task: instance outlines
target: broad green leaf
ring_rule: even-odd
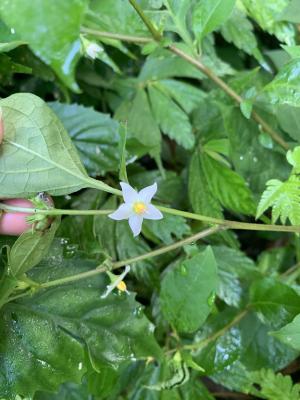
[[[128,179],[126,167],[126,150],[127,130],[127,123],[125,122],[126,123],[121,123],[119,126],[119,134],[120,138],[119,145],[119,159],[120,157],[119,166],[119,177],[120,181],[127,182],[128,182]]]
[[[73,90],[78,90],[78,86],[74,80],[74,73],[75,67],[80,56],[80,46],[79,33],[84,13],[86,9],[87,0],[71,0],[67,2],[63,2],[59,0],[48,1],[38,0],[33,0],[29,3],[21,0],[3,0],[0,5],[0,14],[5,23],[11,28],[15,30],[20,39],[27,42],[36,55],[53,68],[63,82]]]
[[[158,85],[150,85],[148,89],[152,108],[155,119],[160,126],[162,132],[168,135],[172,139],[185,148],[190,150],[193,146],[195,141],[194,136],[192,131],[192,127],[186,114],[171,98],[160,91]]]
[[[119,163],[119,155],[117,147],[119,142],[118,127],[118,123],[110,118],[109,114],[104,114],[83,106],[75,104],[64,104],[56,102],[48,104],[59,118],[68,132],[88,172],[93,175],[103,175],[109,171],[117,171]]]
[[[161,282],[160,301],[162,311],[166,319],[177,329],[181,332],[193,332],[203,324],[210,312],[213,302],[213,297],[216,292],[218,284],[217,267],[215,259],[212,250],[208,247],[205,251],[189,259],[179,262],[171,270],[167,271]]]
[[[300,351],[300,315],[298,314],[293,320],[293,321],[288,324],[284,326],[279,330],[271,333],[271,334],[282,342],[296,350]]]
[[[220,203],[223,207],[239,213],[250,214],[250,215],[255,213],[255,205],[252,194],[243,178],[225,165],[205,154],[202,154],[201,160],[204,172],[210,189],[212,194]]]
[[[252,307],[258,314],[262,321],[276,328],[278,328],[292,320],[300,311],[300,297],[294,289],[285,284],[275,280],[274,278],[264,278],[253,283],[250,290],[250,302]]]
[[[289,23],[281,21],[281,14],[286,7],[289,3],[289,0],[274,0],[270,1],[258,0],[241,0],[249,16],[255,20],[260,26],[264,30],[271,34],[274,34],[279,40],[288,44],[293,44],[295,36],[295,31],[293,25]]]
[[[116,118],[122,121],[128,121],[127,147],[131,153],[140,155],[152,151],[159,149],[161,144],[161,136],[159,128],[152,114],[147,94],[144,89],[138,89],[132,102],[124,102],[116,112]]]
[[[237,8],[234,8],[233,12],[225,23],[220,28],[221,33],[227,42],[234,44],[236,47],[244,51],[248,54],[252,55],[260,61],[262,60],[262,56],[259,50],[255,34],[253,32],[253,25],[244,13]]]
[[[195,359],[204,369],[206,375],[211,375],[222,371],[235,362],[240,357],[242,349],[241,346],[241,331],[235,326],[231,327],[222,334],[213,338],[214,335],[221,330],[224,325],[228,325],[236,316],[236,310],[227,307],[225,310],[210,317],[200,331],[195,335],[193,344],[195,347],[193,354]]]
[[[299,107],[300,105],[300,58],[296,58],[284,65],[275,77],[263,90],[262,95],[266,95],[271,104],[285,104]]]
[[[15,392],[24,395],[31,395],[37,390],[55,391],[60,383],[70,381],[79,383],[87,367],[86,350],[94,368],[101,373],[102,365],[116,369],[131,360],[151,356],[160,358],[160,350],[153,337],[153,327],[145,317],[140,304],[136,302],[132,294],[124,294],[120,297],[116,292],[103,299],[101,296],[105,291],[108,281],[105,274],[100,274],[91,278],[39,292],[32,297],[25,297],[16,303],[10,303],[3,308],[0,327],[2,341],[0,345],[1,351],[0,396],[8,397]],[[34,269],[30,271],[30,278],[37,282],[43,282],[62,278],[94,269],[97,264],[81,258],[77,255],[72,258],[66,259],[63,254],[63,246],[56,242],[48,256]]]
[[[290,46],[286,46],[282,45],[282,48],[293,58],[300,58],[300,45]]]
[[[260,320],[256,316],[251,313],[249,313],[246,317],[242,319],[239,325],[239,329],[241,330],[242,340],[241,344],[242,352],[240,360],[248,370],[257,370],[261,368],[276,368],[276,370],[280,370],[286,366],[297,357],[298,353],[283,344],[278,340],[270,335],[270,326],[262,324]],[[228,374],[228,370],[224,372]]]
[[[197,3],[193,11],[193,30],[197,39],[199,41],[205,36],[209,33],[213,31],[221,25],[227,20],[231,13],[235,4],[235,0],[204,0]]]
[[[299,109],[298,107],[294,107],[287,105],[281,105],[277,107],[277,113],[276,111],[277,118],[281,128],[290,135],[291,138],[300,143],[300,118]]]
[[[236,171],[248,182],[250,187],[254,194],[260,195],[264,189],[266,182],[275,177],[284,180],[288,177],[290,169],[285,160],[284,155],[266,148],[262,146],[259,140],[260,131],[255,123],[251,120],[247,120],[238,109],[234,108],[229,112],[224,115],[225,127],[229,137],[230,143],[230,156]]]
[[[48,230],[42,231],[28,231],[23,233],[16,241],[9,252],[8,273],[15,277],[19,277],[38,264],[47,254],[51,245],[60,222],[60,219],[56,218]]]
[[[35,396],[34,395],[34,400],[89,400],[90,395],[87,390],[86,384],[80,382],[79,384],[71,383],[66,383],[62,385],[57,393],[41,392],[42,391],[37,392]]]
[[[0,169],[1,177],[0,198],[27,197],[34,195],[38,192],[44,191],[54,195],[59,195],[71,193],[90,185],[90,180],[67,133],[62,124],[51,109],[38,97],[32,94],[20,93],[0,100],[0,105],[3,111],[4,129],[5,133],[0,160]]]
[[[16,393],[25,396],[32,396],[36,390],[56,391],[61,383],[71,381],[79,383],[85,371],[84,362],[84,346],[68,332],[64,330],[54,315],[44,313],[40,311],[31,309],[29,305],[15,304],[11,303],[1,310],[1,318],[0,329],[1,337],[0,348],[1,356],[0,365],[1,369],[0,378],[0,396],[11,400]]]
[[[286,400],[298,400],[300,397],[300,384],[295,384],[294,386],[291,376],[285,375],[285,376],[280,373],[276,374],[274,372],[271,368],[267,370],[263,369],[262,370],[253,372],[251,373],[251,377],[254,386],[252,390],[252,394],[264,398],[275,400],[282,400],[283,398]],[[260,390],[256,389],[259,385]]]
[[[283,11],[280,16],[280,18],[281,20],[290,22],[295,23],[300,23],[300,11],[299,4],[298,0],[290,0],[289,4],[288,2],[287,5],[287,6]]]
[[[152,37],[142,20],[128,1],[118,0],[101,0],[100,2],[97,0],[92,0],[90,3],[90,8],[96,19],[98,29],[105,31],[139,36],[147,36]]]

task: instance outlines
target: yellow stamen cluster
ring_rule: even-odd
[[[146,211],[147,207],[143,202],[135,202],[133,206],[133,209],[136,214],[142,214]]]
[[[118,290],[123,291],[121,292],[125,292],[127,289],[127,287],[124,281],[121,281],[117,286]]]

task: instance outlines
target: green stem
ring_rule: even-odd
[[[152,35],[153,37],[156,41],[160,41],[163,37],[159,31],[155,28],[150,20],[145,14],[143,10],[138,3],[134,0],[129,0],[130,3],[136,11],[144,23],[147,27],[149,31]]]
[[[124,260],[112,263],[110,270],[118,269],[124,266],[129,265],[142,260],[158,256],[167,252],[180,248],[185,245],[192,243],[209,236],[221,230],[225,229],[227,228],[219,227],[220,226],[207,229],[197,233],[185,239],[178,241],[174,243],[138,256]],[[95,276],[108,270],[107,266],[101,263],[96,269],[88,271],[82,273],[59,279],[40,284],[35,286],[35,289],[42,289],[60,285],[84,279]],[[10,301],[13,299],[21,297],[26,296],[31,293],[28,291],[23,294],[24,295],[19,295],[8,300]]]
[[[206,223],[222,226],[230,229],[241,230],[265,231],[278,232],[300,233],[300,226],[288,226],[269,224],[264,224],[250,223],[228,220],[224,220],[184,211],[156,205],[156,207],[164,213],[181,216],[188,219],[197,220]],[[32,214],[40,214],[52,216],[63,215],[83,215],[87,216],[92,215],[106,215],[111,213],[115,210],[78,210],[56,209],[43,209],[20,207],[7,205],[3,203],[0,203],[0,210],[7,212],[22,212]]]
[[[134,36],[122,34],[106,32],[107,31],[100,31],[93,29],[82,27],[80,32],[84,33],[99,37],[112,39],[135,43],[146,44],[154,41],[153,40],[150,36],[150,38],[146,37]]]
[[[226,325],[220,330],[216,332],[211,336],[202,340],[196,342],[189,345],[185,345],[181,347],[184,349],[189,350],[199,350],[205,347],[210,343],[216,340],[230,329],[237,324],[247,315],[248,311],[249,310],[245,309],[237,315],[236,316],[231,322]]]

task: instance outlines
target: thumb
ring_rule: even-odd
[[[25,213],[9,212],[5,212],[1,215],[0,213],[0,234],[6,235],[17,236],[30,229],[31,225],[27,223],[26,218],[31,214]],[[30,208],[34,207],[32,203],[28,200],[22,199],[10,199],[8,200],[4,200],[3,203],[8,205],[22,207]]]

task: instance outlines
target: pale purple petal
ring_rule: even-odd
[[[143,188],[138,194],[139,199],[145,202],[146,203],[150,203],[157,190],[157,185],[156,181],[153,185]]]
[[[143,218],[153,220],[159,220],[163,218],[163,214],[154,206],[150,204],[147,206],[147,210],[143,214]]]
[[[107,216],[111,218],[112,219],[117,220],[121,220],[128,219],[133,213],[133,211],[131,205],[124,203],[122,204],[121,204],[117,210]]]
[[[125,202],[127,203],[131,203],[135,201],[137,201],[138,195],[137,191],[133,189],[130,185],[124,182],[120,182],[120,185],[122,189],[122,194]]]
[[[138,236],[141,231],[143,219],[143,217],[139,215],[133,215],[129,217],[129,225],[132,231],[134,236]]]

